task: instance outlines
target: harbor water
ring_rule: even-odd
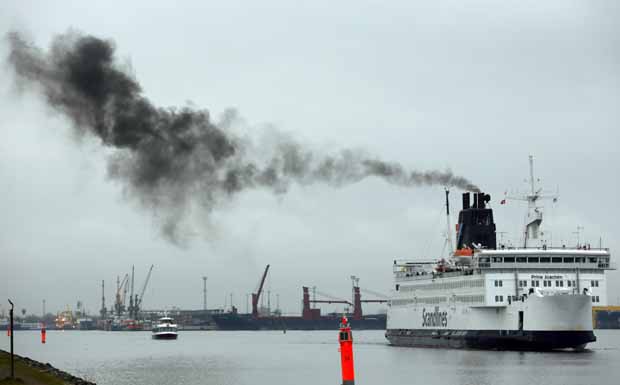
[[[265,385],[282,384],[313,385],[340,384],[340,373],[337,331],[271,331],[249,332],[199,331],[179,332],[179,339],[170,341],[152,340],[149,332],[57,331],[48,331],[46,345],[41,344],[39,331],[15,331],[15,353],[44,362],[101,385],[150,385],[165,384],[188,385],[198,384],[227,385]],[[404,348],[388,346],[381,331],[354,331],[354,349],[356,384],[396,384],[523,385],[552,385],[617,384],[620,378],[620,330],[596,330],[598,340],[584,352],[559,352],[555,353]],[[9,340],[5,333],[0,339],[0,349],[9,350]]]

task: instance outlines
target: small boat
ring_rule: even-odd
[[[152,339],[177,339],[178,335],[177,330],[178,332],[178,327],[174,322],[172,318],[167,317],[159,318],[157,325],[153,327],[152,332]]]

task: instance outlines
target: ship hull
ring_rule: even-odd
[[[255,318],[250,315],[242,314],[221,314],[212,316],[213,320],[219,330],[338,330],[340,322],[340,317],[322,317],[318,319],[304,319],[301,317],[263,317]],[[385,330],[386,326],[386,314],[378,314],[365,316],[360,320],[350,320],[351,327],[356,330]]]
[[[166,333],[156,333],[152,335],[152,339],[161,340],[175,340],[178,338],[178,334],[176,333],[168,332]]]
[[[391,345],[398,346],[467,349],[508,350],[539,351],[548,351],[568,349],[583,350],[588,343],[596,341],[593,331],[521,331],[487,330],[438,330],[420,329],[416,330],[396,329],[388,329],[385,335]]]

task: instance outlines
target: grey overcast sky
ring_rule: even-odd
[[[471,179],[494,197],[496,221],[503,238],[517,242],[526,207],[514,201],[503,207],[497,203],[504,192],[525,188],[529,153],[536,157],[536,172],[545,187],[560,191],[559,203],[546,205],[546,226],[555,243],[576,244],[576,227],[582,227],[580,239],[612,248],[612,259],[620,248],[617,231],[619,217],[620,3],[616,1],[321,1],[118,1],[94,2],[9,0],[0,2],[0,35],[15,29],[46,50],[54,36],[72,29],[115,41],[119,62],[130,65],[146,96],[156,105],[205,107],[218,119],[229,107],[237,110],[249,135],[275,128],[319,149],[362,148],[375,155],[419,169],[447,169]],[[15,92],[12,70],[5,63],[8,41],[0,42],[0,181],[0,298],[12,297],[19,307],[40,314],[42,298],[47,300],[47,310],[55,311],[82,300],[93,314],[99,311],[101,280],[105,280],[107,307],[112,303],[114,280],[135,265],[139,287],[150,264],[156,265],[143,304],[148,308],[201,308],[203,275],[208,276],[209,307],[222,307],[229,292],[242,312],[265,264],[272,265],[267,287],[287,313],[300,312],[301,285],[316,285],[320,291],[343,297],[350,296],[350,275],[359,275],[361,286],[387,293],[391,286],[391,266],[393,258],[430,258],[442,252],[444,224],[442,187],[404,189],[372,178],[337,190],[321,185],[292,188],[288,194],[276,196],[262,189],[243,193],[216,210],[207,221],[199,212],[191,219],[195,233],[185,247],[178,247],[161,238],[154,216],[124,194],[122,185],[106,176],[106,159],[112,154],[92,138],[76,139],[67,118],[49,109],[37,91]],[[620,272],[608,273],[610,303],[620,301]],[[460,207],[460,192],[453,191],[452,206]]]

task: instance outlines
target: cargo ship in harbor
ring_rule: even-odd
[[[320,308],[313,308],[311,304],[341,304],[353,307],[353,313],[345,312],[350,321],[351,327],[357,330],[385,330],[387,317],[385,313],[363,315],[362,308],[362,303],[387,303],[387,299],[363,299],[359,287],[359,280],[353,277],[353,302],[335,298],[325,299],[310,298],[310,292],[308,287],[302,287],[303,294],[302,301],[303,307],[301,316],[290,316],[275,314],[260,315],[258,304],[269,268],[268,264],[260,281],[258,290],[252,294],[252,313],[244,314],[239,314],[236,308],[232,307],[231,312],[211,315],[218,330],[335,330],[339,328],[339,323],[343,313],[333,313],[322,315]]]
[[[594,329],[620,329],[620,306],[593,306],[593,314],[592,314]]]
[[[546,244],[539,233],[543,215],[540,199],[546,198],[535,185],[533,173],[533,161],[530,156],[530,192],[521,199],[528,202],[528,211],[522,247],[497,246],[495,225],[489,195],[479,192],[473,193],[473,205],[470,193],[463,194],[463,206],[458,218],[456,248],[450,257],[439,261],[395,260],[393,264],[394,283],[392,296],[388,308],[386,337],[392,345],[405,346],[524,350],[584,349],[587,344],[597,340],[593,331],[593,306],[605,306],[607,302],[605,271],[611,269],[609,250],[580,244],[573,248],[562,246],[555,248]],[[449,229],[449,202],[446,190],[446,203]]]

